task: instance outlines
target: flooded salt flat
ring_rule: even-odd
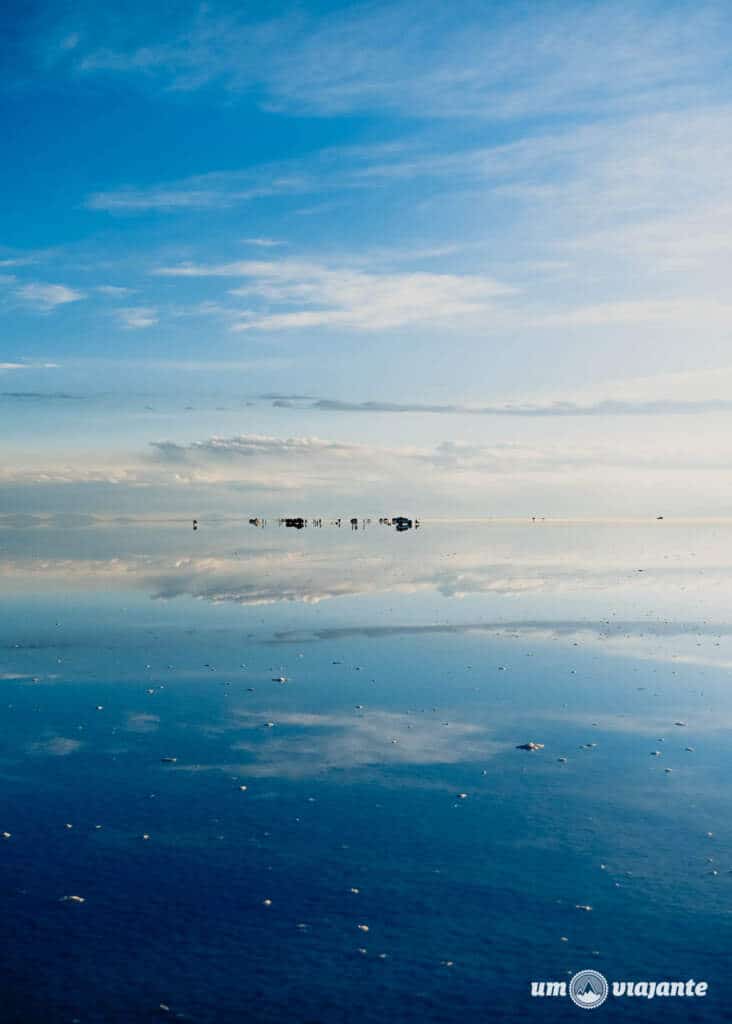
[[[720,1020],[727,999],[732,861],[729,724],[732,719],[732,522],[428,522],[402,534],[374,523],[364,530],[252,528],[245,519],[173,523],[32,517],[4,522],[0,536],[0,673],[3,701],[0,901],[7,930],[4,1001],[10,1021],[417,1021],[566,1019],[567,1000],[531,999],[529,983],[594,967],[610,979],[707,981],[704,999],[627,1000],[598,1010],[630,1019]]]

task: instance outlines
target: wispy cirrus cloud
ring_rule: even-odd
[[[16,293],[20,299],[42,312],[51,311],[58,307],[85,299],[85,293],[65,285],[36,282],[31,282],[17,286]]]
[[[273,248],[283,246],[287,244],[285,241],[264,237],[257,237],[253,238],[246,238],[242,239],[244,244],[261,248]]]
[[[664,329],[709,335],[725,328],[732,310],[721,294],[732,223],[724,170],[732,160],[732,109],[725,105],[686,112],[659,112],[616,122],[536,130],[505,144],[468,148],[447,146],[425,136],[366,146],[332,147],[302,159],[243,172],[214,173],[159,186],[111,193],[91,206],[109,203],[128,210],[229,208],[252,197],[277,192],[350,190],[352,198],[383,189],[396,196],[409,182],[427,182],[433,197],[466,187],[485,218],[500,221],[500,208],[509,202],[513,216],[508,234],[500,227],[481,241],[329,252],[282,260],[234,260],[161,267],[154,273],[172,278],[242,278],[240,285],[199,304],[198,310],[233,331],[386,330],[399,326],[477,320],[484,331],[582,331],[612,334]],[[242,239],[245,244],[268,249],[275,240],[266,236]],[[618,253],[635,273],[617,282]],[[578,294],[571,284],[580,279],[592,285]],[[704,189],[699,188],[699,167],[704,167]],[[554,275],[559,287],[546,285]],[[511,288],[516,301],[506,301]]]
[[[367,189],[384,180],[413,177],[437,178],[451,173],[455,176],[473,176],[492,164],[486,154],[465,153],[441,158],[418,141],[411,143],[405,141],[398,146],[375,145],[359,147],[329,147],[308,156],[261,164],[243,169],[213,170],[203,174],[141,186],[129,185],[88,195],[85,205],[88,209],[128,215],[158,213],[223,211],[264,198],[296,196],[343,190]],[[283,241],[264,236],[242,238],[242,244],[266,249],[285,245]],[[506,168],[508,158],[504,156],[497,161]]]
[[[602,124],[528,126],[514,139],[470,146],[455,138],[446,141],[432,132],[414,131],[395,142],[325,147],[308,155],[231,170],[221,170],[140,186],[133,185],[91,194],[86,201],[88,209],[127,213],[225,210],[261,198],[326,193],[359,193],[396,188],[410,182],[428,182],[448,192],[483,186],[504,197],[534,205],[542,200],[569,208],[575,203],[603,199],[582,210],[591,223],[627,208],[635,213],[650,214],[669,197],[690,198],[700,159],[714,154],[721,165],[732,147],[725,132],[732,117],[729,107],[722,102],[703,109],[636,115]],[[704,202],[716,191],[725,200],[723,169],[714,162],[705,174]],[[244,244],[267,247],[282,244],[267,237],[243,238]]]
[[[115,314],[122,326],[128,329],[144,329],[158,324],[158,315],[157,310],[151,307],[125,307],[114,310]]]
[[[97,293],[114,298],[123,298],[133,293],[134,289],[128,287],[105,284],[100,285],[96,285],[94,289]]]
[[[204,8],[172,17],[162,33],[157,22],[131,19],[131,28],[98,18],[88,20],[83,36],[73,22],[55,38],[75,38],[74,47],[56,47],[57,59],[67,61],[77,74],[113,73],[140,76],[161,87],[185,92],[216,84],[230,93],[256,90],[262,106],[269,111],[293,111],[326,116],[366,111],[438,118],[466,117],[498,120],[562,113],[608,112],[684,100],[691,103],[725,77],[726,52],[723,41],[729,32],[728,12],[716,4],[702,4],[679,13],[643,4],[629,6],[566,4],[558,8],[503,8],[484,2],[473,4],[456,19],[450,9],[436,3],[375,3],[329,11],[327,18],[298,7],[269,18],[255,18],[243,10]]]
[[[285,167],[278,172],[273,168],[264,167],[256,171],[214,172],[148,187],[126,187],[114,190],[93,193],[85,200],[88,209],[123,214],[144,214],[152,212],[204,211],[225,210],[240,204],[266,197],[299,193],[315,186],[296,173],[294,167],[288,175]]]
[[[0,270],[31,265],[36,262],[35,257],[29,257],[20,257],[4,258],[0,259]]]
[[[214,173],[159,186],[107,194],[105,200],[90,199],[91,206],[146,211],[157,209],[226,209],[264,194],[337,193],[353,208],[360,199],[376,195],[398,196],[406,186],[423,189],[425,202],[455,201],[455,193],[465,189],[470,203],[491,228],[482,239],[426,246],[368,248],[311,256],[309,261],[240,261],[162,269],[180,276],[245,276],[247,290],[234,289],[221,313],[235,330],[381,329],[419,321],[408,305],[422,305],[425,323],[445,308],[444,322],[472,278],[507,282],[522,295],[510,310],[491,308],[485,329],[618,332],[665,328],[709,333],[724,329],[731,307],[722,297],[732,220],[725,169],[732,161],[732,109],[725,103],[689,111],[659,111],[608,122],[532,128],[508,143],[468,147],[423,134],[388,143],[328,148],[305,157],[239,172]],[[387,270],[422,272],[426,265],[467,279],[460,285],[424,278],[424,289],[435,296],[421,301],[418,278],[410,285],[411,295],[402,295],[383,278]],[[259,303],[238,313],[232,299],[257,298]],[[619,255],[635,272],[617,280]],[[361,283],[346,279],[349,271],[375,274]],[[584,279],[592,285],[578,296],[571,284]],[[558,278],[558,288],[541,287],[546,275]],[[513,214],[507,229],[501,225],[507,203]],[[243,240],[248,245],[274,241],[266,238]]]
[[[201,278],[210,277],[241,278],[247,282],[229,291],[235,298],[251,299],[264,309],[241,309],[233,327],[236,331],[293,329],[319,327],[342,327],[359,330],[374,330],[412,324],[423,324],[488,314],[498,297],[512,294],[514,289],[486,275],[467,274],[463,275],[420,272],[404,273],[378,273],[355,269],[334,268],[323,264],[292,260],[270,261],[243,261],[223,264],[205,265],[187,263],[158,269],[153,273],[167,277]]]
[[[90,196],[87,202],[88,209],[115,212],[145,213],[155,210],[161,211],[187,209],[221,209],[231,205],[237,200],[253,197],[249,194],[233,194],[198,188],[191,182],[185,182],[181,188],[167,188],[141,189],[127,188],[112,192],[99,192]]]

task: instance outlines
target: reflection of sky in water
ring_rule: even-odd
[[[720,524],[430,524],[401,536],[375,524],[365,531],[257,529],[231,522],[158,526],[49,521],[17,523],[1,532],[0,661],[4,725],[0,767],[4,784],[2,909],[13,933],[8,963],[10,1020],[148,1021],[161,1001],[196,1021],[281,1020],[294,1004],[301,1020],[366,1020],[474,1020],[491,1011],[502,1019],[561,1019],[561,1009],[530,1004],[527,982],[594,965],[610,977],[708,979],[711,997],[693,1009],[701,1020],[719,1020],[726,990],[732,851],[727,733],[730,723],[732,525]],[[669,1001],[663,1016],[687,1020],[690,1008]],[[623,1007],[628,1020],[648,1019],[648,1008]],[[530,739],[546,745],[534,754],[515,749]],[[83,906],[57,903],[69,893],[86,897]]]

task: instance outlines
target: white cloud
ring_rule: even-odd
[[[683,429],[639,432],[619,428],[605,439],[599,431],[583,444],[572,432],[531,442],[448,441],[415,445],[358,444],[348,441],[296,436],[291,438],[251,434],[212,438],[190,443],[156,441],[149,456],[86,456],[54,463],[40,455],[0,467],[0,483],[6,502],[19,508],[32,497],[32,508],[84,507],[94,511],[96,497],[115,487],[117,508],[136,508],[138,491],[145,487],[148,508],[167,511],[207,506],[213,500],[220,512],[240,511],[245,503],[254,512],[279,515],[294,509],[305,514],[349,514],[353,508],[377,515],[399,508],[418,510],[425,514],[524,514],[538,509],[566,516],[647,514],[659,511],[701,515],[732,507],[732,481],[726,471],[732,460],[728,431],[716,430],[712,444],[709,429],[684,422]]]
[[[376,330],[409,325],[421,325],[487,315],[494,311],[496,298],[510,294],[514,289],[486,275],[461,275],[418,272],[408,273],[376,273],[355,269],[336,269],[317,263],[283,260],[278,262],[244,261],[214,265],[185,264],[159,268],[155,274],[172,277],[242,277],[247,283],[230,291],[236,298],[248,298],[264,305],[264,309],[243,309],[233,330],[268,330],[320,327],[340,327],[361,330]]]
[[[424,136],[386,145],[334,148],[276,168],[206,175],[140,193],[140,208],[151,208],[169,191],[183,204],[211,203],[223,208],[268,190],[350,191],[351,200],[387,188],[392,199],[411,181],[429,181],[434,202],[471,203],[471,222],[488,226],[482,236],[461,245],[385,246],[301,259],[245,260],[161,267],[156,273],[171,277],[240,277],[245,280],[222,301],[208,303],[208,309],[239,331],[283,331],[311,329],[386,330],[402,326],[470,319],[484,331],[602,330],[627,348],[645,326],[694,331],[695,343],[725,329],[730,310],[723,297],[732,225],[725,170],[732,162],[732,108],[721,106],[685,112],[653,114],[529,135],[499,146],[451,149]],[[264,237],[244,239],[265,249],[275,240]],[[422,260],[433,260],[440,273],[424,273]],[[511,284],[519,297],[506,303]],[[471,189],[469,200],[460,199],[460,189]],[[503,210],[508,203],[512,215],[506,223]]]
[[[21,363],[17,362],[0,362],[0,372],[19,370],[42,369],[58,368],[59,364],[51,362],[25,362]]]
[[[212,437],[206,440],[183,445],[172,442],[153,442],[153,446],[161,457],[175,461],[191,456],[196,457],[249,457],[266,455],[294,455],[299,456],[326,453],[350,454],[367,449],[361,445],[312,437],[301,437],[281,438],[272,436],[251,434],[228,437]]]
[[[0,268],[7,268],[30,265],[35,262],[35,257],[17,257],[15,258],[6,258],[0,259]]]
[[[655,502],[666,486],[671,493],[695,479],[699,495],[719,490],[732,493],[732,485],[717,479],[732,459],[732,449],[725,439],[701,452],[696,438],[650,438],[642,442],[630,435],[622,440],[585,442],[489,443],[449,441],[423,446],[390,446],[347,442],[308,437],[281,438],[257,435],[243,435],[183,444],[168,441],[154,443],[152,460],[174,475],[175,481],[216,486],[269,487],[273,493],[295,491],[319,501],[341,495],[359,495],[365,506],[378,508],[386,495],[402,494],[426,507],[449,496],[453,505],[479,508],[486,499],[527,500],[520,496],[535,490],[549,494],[551,506],[573,501],[581,494],[583,503],[611,490],[634,489],[636,501],[644,502],[650,494]]]
[[[148,307],[127,307],[115,309],[115,313],[123,326],[129,329],[143,329],[153,326],[158,323],[158,317],[157,312],[154,308]]]
[[[659,7],[567,4],[557,7],[510,8],[480,3],[460,12],[436,3],[397,2],[344,7],[321,18],[303,8],[289,15],[261,21],[199,7],[195,16],[172,25],[163,41],[151,35],[132,44],[105,22],[83,49],[77,45],[71,62],[81,73],[112,72],[142,75],[180,91],[218,83],[229,90],[258,90],[267,109],[304,111],[326,116],[372,110],[422,117],[520,118],[545,113],[610,112],[651,105],[662,106],[699,103],[699,96],[714,92],[725,79],[729,22],[726,8],[705,3],[683,12]]]
[[[534,326],[554,327],[571,326],[594,327],[622,325],[657,325],[675,329],[728,327],[732,321],[732,304],[710,298],[676,297],[666,299],[608,302],[566,310],[538,317],[533,322]]]
[[[127,189],[116,192],[104,192],[96,193],[89,197],[87,204],[90,209],[110,211],[133,212],[147,212],[151,210],[200,209],[220,208],[230,204],[230,199],[220,192],[208,191],[191,187],[177,189],[160,188],[145,190]]]
[[[20,467],[6,465],[0,468],[0,484],[7,484],[64,486],[79,484],[101,484],[141,486],[159,482],[160,478],[153,477],[131,459],[132,464],[107,464],[101,455],[97,465],[88,465],[82,461],[52,464],[45,462]]]
[[[17,287],[17,293],[20,298],[42,311],[50,311],[60,306],[81,300],[86,297],[84,293],[61,284],[53,284],[32,282]]]
[[[296,174],[278,173],[275,168],[262,167],[253,172],[213,172],[147,188],[128,187],[113,191],[97,192],[88,197],[86,204],[89,209],[118,213],[171,212],[193,210],[224,210],[238,204],[265,197],[300,192],[307,189],[308,184]]]
[[[270,238],[260,237],[254,238],[244,238],[242,243],[256,247],[267,248],[278,247],[288,244],[283,241]]]
[[[134,289],[122,286],[108,285],[99,285],[95,287],[95,291],[103,295],[109,296],[113,298],[122,298],[134,292]]]
[[[732,491],[732,484],[719,475],[732,461],[732,448],[725,434],[701,451],[697,437],[682,432],[672,437],[663,434],[641,440],[631,434],[604,441],[539,441],[535,443],[446,441],[435,444],[390,446],[304,436],[282,437],[254,434],[217,437],[186,443],[165,440],[152,443],[150,455],[128,456],[126,460],[99,457],[50,463],[40,457],[16,466],[5,464],[0,470],[0,483],[56,485],[103,483],[134,487],[196,484],[210,488],[267,489],[273,493],[299,492],[308,499],[347,495],[368,502],[373,498],[395,492],[411,494],[427,507],[432,497],[450,494],[465,507],[501,492],[508,495],[533,481],[562,490],[553,493],[552,502],[588,488],[592,497],[598,487],[639,486],[651,491],[675,478],[680,481],[693,476],[707,488],[713,480]]]

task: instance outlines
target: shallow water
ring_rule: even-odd
[[[30,518],[4,520],[0,528],[1,832],[0,910],[4,926],[4,1022],[113,1022],[182,1019],[197,1022],[381,1022],[564,1019],[583,1012],[565,999],[531,999],[531,980],[565,980],[582,968],[595,968],[611,980],[706,980],[710,991],[704,999],[610,999],[597,1013],[632,1020],[722,1020],[727,1013],[732,894],[732,747],[732,523],[425,523],[420,530],[253,527],[232,519],[191,523]],[[516,749],[527,740],[545,744],[535,752]]]

